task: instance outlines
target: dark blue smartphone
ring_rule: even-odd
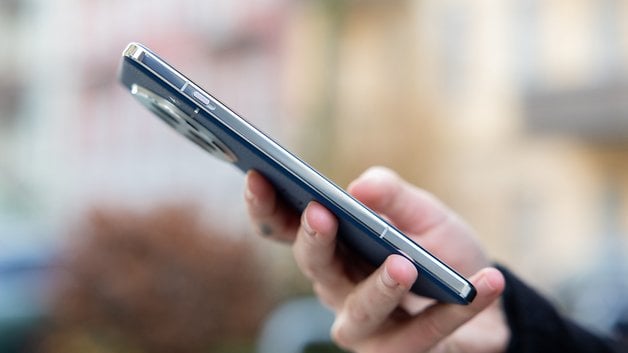
[[[124,51],[119,76],[121,82],[137,100],[174,129],[212,155],[234,165],[242,171],[256,170],[266,177],[274,186],[281,197],[300,213],[310,201],[316,201],[328,208],[337,218],[339,223],[338,237],[345,245],[373,266],[379,266],[390,254],[399,254],[409,259],[416,267],[420,275],[412,287],[414,293],[444,302],[469,304],[477,292],[471,283],[336,185],[332,182],[267,136],[177,71],[143,45],[131,42]]]

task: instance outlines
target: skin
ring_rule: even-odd
[[[333,214],[316,202],[310,203],[302,214],[298,214],[279,200],[271,184],[255,171],[248,172],[246,179],[245,198],[250,219],[258,233],[267,238],[291,244],[296,263],[305,276],[312,282],[314,291],[323,303],[335,312],[336,318],[331,330],[331,336],[335,343],[346,350],[365,353],[372,352],[505,352],[510,334],[499,300],[505,285],[503,276],[497,269],[490,267],[490,262],[470,227],[455,214],[430,194],[406,182],[393,172],[380,166],[369,169],[348,186],[348,192],[366,205],[386,218],[407,235],[469,279],[477,289],[476,299],[468,306],[439,303],[415,295],[409,292],[411,286],[420,274],[406,258],[392,254],[378,269],[368,270],[342,251],[336,241],[337,222]]]

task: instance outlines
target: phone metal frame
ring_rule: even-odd
[[[183,113],[192,120],[187,123],[198,123],[194,118],[201,112],[208,114],[230,132],[254,146],[268,159],[283,167],[283,171],[315,191],[317,195],[326,199],[327,203],[353,217],[353,221],[365,226],[399,254],[409,259],[419,270],[419,277],[428,275],[438,281],[438,285],[450,293],[439,300],[461,304],[469,304],[475,296],[476,290],[470,282],[424,249],[328,179],[274,141],[223,104],[184,76],[140,43],[130,43],[123,52],[123,58],[129,60],[147,70],[180,94],[197,106],[192,114]],[[230,151],[224,151],[229,158],[221,158],[228,162],[234,162],[235,154]],[[138,87],[129,86],[131,91],[137,91]],[[166,102],[176,108],[175,102]]]

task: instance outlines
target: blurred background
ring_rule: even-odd
[[[324,343],[330,316],[308,299],[310,288],[296,272],[288,248],[255,238],[246,222],[241,174],[192,145],[153,117],[124,91],[115,79],[121,52],[129,41],[142,42],[235,110],[343,186],[371,165],[385,165],[441,198],[472,224],[495,260],[511,268],[587,327],[606,334],[628,329],[628,29],[628,0],[533,1],[529,0],[436,1],[314,0],[201,1],[187,0],[1,0],[0,5],[0,346],[3,352],[280,352],[281,339],[300,337],[290,345],[306,351],[334,351]],[[286,325],[300,334],[276,335]]]

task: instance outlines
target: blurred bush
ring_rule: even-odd
[[[87,223],[72,237],[73,241],[62,256],[55,284],[50,321],[39,345],[39,351],[49,353],[94,352],[222,352],[246,351],[251,347],[261,320],[270,307],[271,300],[251,239],[221,233],[217,227],[208,230],[193,207],[164,207],[142,215],[127,210],[103,209],[91,212]]]

